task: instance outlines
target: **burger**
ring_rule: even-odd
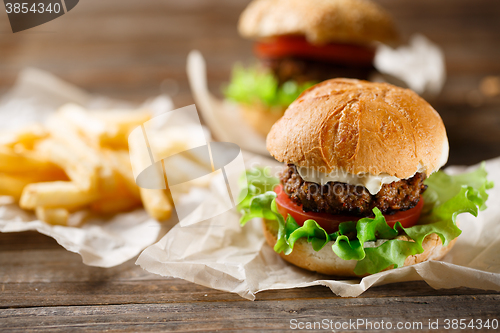
[[[247,196],[240,205],[243,224],[254,218],[262,218],[266,241],[283,259],[299,267],[325,274],[343,276],[361,276],[389,269],[441,258],[451,249],[461,232],[455,219],[459,213],[468,212],[477,215],[478,210],[486,208],[487,191],[493,184],[487,181],[484,166],[471,173],[454,176],[438,171],[447,161],[449,148],[445,128],[439,114],[425,101],[414,92],[384,83],[374,83],[352,79],[331,79],[316,85],[302,93],[289,107],[282,118],[274,124],[267,138],[267,150],[279,161],[286,164],[278,180],[259,170],[248,171],[247,178],[249,183]]]
[[[250,125],[261,134],[267,135],[271,127],[283,114],[288,105],[298,97],[301,92],[318,82],[331,78],[342,77],[365,79],[374,71],[373,62],[377,43],[394,45],[399,39],[393,22],[389,14],[376,4],[367,0],[253,0],[241,15],[239,23],[239,32],[243,37],[255,40],[254,52],[259,60],[258,66],[244,68],[239,65],[234,68],[231,82],[225,89],[226,97],[240,104],[245,118]]]

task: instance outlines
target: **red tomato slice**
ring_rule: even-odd
[[[289,213],[301,227],[307,219],[314,219],[322,228],[329,233],[337,232],[339,223],[350,221],[357,221],[363,217],[358,217],[346,215],[335,215],[326,213],[304,212],[301,207],[293,202],[283,190],[282,184],[274,188],[274,190],[278,195],[276,199],[277,208],[280,214],[286,218]],[[411,227],[417,223],[424,204],[423,198],[421,196],[418,204],[413,208],[405,211],[401,211],[391,215],[384,215],[387,223],[392,228],[398,220],[404,228]]]
[[[331,62],[348,65],[364,65],[369,66],[372,64],[375,53],[375,49],[370,47],[347,44],[340,44],[334,43],[323,45],[313,45],[307,42],[306,38],[299,36],[280,36],[261,42],[255,42],[254,51],[257,56],[261,58],[283,58],[289,56],[295,56]]]

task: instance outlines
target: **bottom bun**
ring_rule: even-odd
[[[357,262],[356,260],[343,260],[334,253],[331,248],[333,241],[329,243],[319,251],[315,251],[305,238],[300,238],[294,245],[293,251],[289,255],[285,255],[282,251],[279,255],[286,261],[302,268],[324,274],[349,277],[360,277],[368,275],[357,275],[353,272]],[[447,246],[443,246],[441,240],[437,234],[431,234],[426,237],[422,244],[425,252],[407,257],[403,266],[413,265],[428,260],[439,260],[450,251],[457,239],[452,240]],[[276,244],[278,227],[277,221],[263,220],[263,224],[264,234],[268,244],[272,247]],[[410,240],[405,236],[399,236],[398,239],[405,240]],[[391,266],[386,269],[394,268]]]
[[[251,106],[245,105],[240,105],[243,119],[256,131],[263,136],[267,136],[271,128],[274,124],[277,121],[283,116],[285,109],[280,107],[271,109],[263,106],[255,105]]]

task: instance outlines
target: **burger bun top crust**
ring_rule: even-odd
[[[253,0],[241,15],[238,28],[241,35],[246,38],[261,39],[284,35],[303,35],[310,43],[319,45],[333,42],[340,43],[359,44],[364,45],[376,41],[388,44],[395,44],[398,40],[398,35],[390,15],[378,5],[368,0]]]
[[[267,137],[267,150],[280,162],[316,169],[326,173],[341,170],[357,175],[362,174],[378,175],[385,174],[402,179],[410,178],[417,172],[422,172],[428,175],[438,169],[446,163],[448,155],[448,141],[444,125],[438,113],[424,100],[412,91],[384,83],[374,83],[352,79],[331,79],[318,84],[305,91],[289,107],[282,118],[275,123]]]

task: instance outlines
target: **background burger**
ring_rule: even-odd
[[[255,40],[254,51],[259,60],[259,65],[251,68],[235,67],[231,82],[225,91],[226,97],[242,105],[244,118],[260,133],[266,136],[274,122],[280,118],[288,105],[296,99],[301,92],[315,83],[331,78],[340,77],[367,79],[370,73],[374,71],[373,62],[376,43],[394,44],[398,38],[392,19],[381,7],[367,0],[253,0],[240,17],[239,30],[241,36]]]
[[[258,170],[249,172],[249,194],[239,207],[243,213],[242,224],[255,217],[263,217],[265,238],[269,244],[286,260],[300,267],[325,274],[349,276],[372,274],[388,268],[414,264],[427,260],[440,259],[448,252],[461,232],[456,223],[456,215],[463,212],[478,213],[487,198],[486,190],[493,185],[486,180],[486,172],[481,168],[469,174],[450,176],[437,170],[446,163],[448,156],[448,142],[444,125],[438,113],[414,92],[387,84],[347,79],[332,79],[319,84],[304,92],[287,110],[284,115],[272,128],[267,138],[267,149],[276,159],[286,165],[278,181],[263,174]],[[265,192],[275,185],[274,190]]]

